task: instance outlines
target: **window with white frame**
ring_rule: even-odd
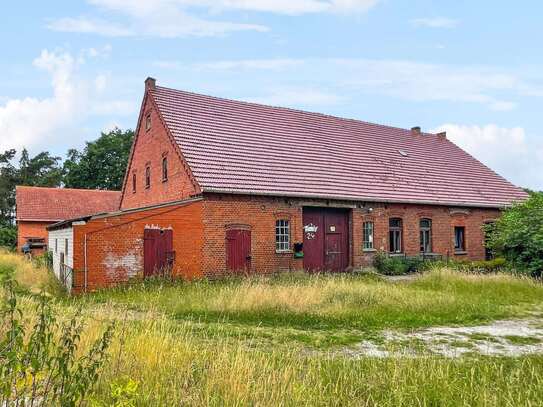
[[[374,248],[373,241],[374,227],[374,223],[371,221],[367,221],[363,223],[363,249],[366,250],[370,250]]]
[[[290,224],[289,220],[281,219],[276,221],[275,227],[276,243],[276,251],[286,251],[290,250]]]
[[[389,221],[389,251],[392,253],[402,253],[403,246],[402,237],[403,231],[402,218],[391,218]]]
[[[420,249],[421,253],[432,253],[432,223],[431,219],[420,219]]]

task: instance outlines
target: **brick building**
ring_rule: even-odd
[[[526,194],[469,155],[446,138],[446,134],[427,134],[416,127],[408,130],[320,114],[211,97],[157,86],[154,79],[148,77],[118,212],[69,220],[50,226],[50,238],[69,229],[73,237],[70,263],[75,272],[72,285],[79,290],[89,290],[132,278],[152,275],[165,266],[171,266],[172,274],[186,278],[212,277],[226,273],[260,273],[297,269],[342,271],[370,264],[375,251],[382,250],[397,255],[438,255],[470,259],[485,259],[483,225],[496,219],[502,208],[526,198]]]
[[[66,219],[103,212],[108,212],[118,209],[120,198],[120,191],[110,191],[58,188],[51,188],[28,186],[16,186],[16,218],[18,235],[17,240],[17,247],[20,252],[24,244],[29,243],[33,254],[41,254],[47,247],[47,226]]]

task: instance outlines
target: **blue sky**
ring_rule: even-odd
[[[0,32],[4,44],[0,68],[0,149],[27,147],[33,154],[45,149],[61,155],[115,126],[131,129],[135,126],[145,78],[152,75],[160,85],[214,95],[321,112],[407,128],[418,125],[426,131],[448,130],[448,137],[515,184],[543,190],[543,133],[540,122],[543,100],[542,3],[531,0],[520,3],[487,1],[315,0],[90,0],[86,1],[14,2],[4,6],[4,19]]]

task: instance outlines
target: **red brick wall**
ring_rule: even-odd
[[[150,99],[148,97],[142,109],[142,123],[139,129],[133,150],[133,154],[127,172],[126,182],[121,203],[121,209],[144,207],[150,205],[182,199],[193,195],[197,192],[179,155],[177,148],[170,139],[160,118]],[[162,182],[162,159],[165,155],[168,159],[168,181]],[[145,174],[147,164],[151,169],[151,180],[150,187],[146,189]],[[151,114],[151,130],[145,130],[145,122],[147,114]],[[135,172],[137,182],[136,193],[133,192],[132,183],[132,177]]]
[[[389,251],[389,218],[394,217],[402,218],[403,224],[403,242],[404,252],[408,255],[417,255],[420,251],[420,232],[419,223],[422,218],[432,219],[432,252],[444,255],[450,254],[451,258],[477,260],[481,260],[485,258],[484,241],[484,233],[482,227],[486,221],[496,219],[500,214],[499,210],[489,209],[455,208],[439,206],[394,204],[387,205],[377,204],[368,204],[366,208],[373,207],[373,212],[369,213],[364,209],[354,209],[352,215],[352,227],[355,232],[353,236],[353,256],[354,265],[363,265],[371,263],[373,252],[364,252],[362,241],[362,225],[365,220],[370,220],[374,222],[374,249],[379,250]],[[458,255],[454,253],[454,226],[464,226],[466,238],[466,254]]]
[[[46,227],[55,222],[40,222],[22,221],[17,222],[17,247],[20,252],[22,247],[25,243],[27,238],[31,237],[38,238],[44,238],[46,245],[48,235]],[[40,254],[44,251],[34,249],[33,252],[35,254]]]
[[[404,252],[408,255],[418,255],[420,250],[419,223],[421,218],[428,218],[432,220],[432,240],[433,252],[454,258],[475,260],[484,259],[484,237],[482,226],[486,221],[497,219],[500,211],[491,209],[465,209],[426,205],[396,204],[387,205],[375,204],[366,206],[374,208],[370,215],[365,209],[353,208],[350,215],[351,256],[350,263],[353,268],[371,264],[374,251],[368,252],[363,251],[362,238],[362,224],[365,219],[374,221],[374,246],[376,250],[389,250],[388,227],[389,217],[400,217],[403,221],[403,240]],[[300,269],[304,266],[302,260],[292,258],[292,254],[276,254],[275,249],[275,220],[282,218],[291,219],[291,243],[303,241],[302,228],[302,207],[307,201],[292,199],[210,194],[205,194],[203,214],[204,222],[204,246],[203,271],[206,276],[223,273],[226,267],[225,228],[234,223],[249,226],[251,230],[252,246],[252,271],[262,273],[272,272],[281,269]],[[466,237],[466,255],[454,255],[454,226],[464,226]],[[310,205],[316,205],[320,201],[313,200]],[[322,201],[322,206],[326,206],[326,202]]]
[[[141,278],[143,274],[143,236],[146,225],[173,229],[173,249],[176,253],[173,275],[189,279],[202,277],[201,265],[203,240],[202,213],[202,200],[194,202],[138,211],[120,215],[91,220],[85,225],[74,225],[74,249],[75,291],[81,291],[84,286],[85,248],[85,233],[87,237],[87,289],[91,290],[101,287],[109,286],[119,282],[124,282],[132,278]]]
[[[291,219],[291,242],[302,242],[302,212],[300,207],[292,206],[284,198],[271,198],[229,195],[210,194],[205,196],[203,214],[204,233],[203,266],[203,273],[208,276],[218,275],[225,272],[226,266],[226,255],[225,231],[228,226],[237,224],[251,227],[251,234],[252,260],[251,264],[252,272],[267,273],[279,270],[291,270],[300,269],[304,266],[302,260],[293,258],[292,254],[276,253],[275,248],[275,220],[280,219]]]

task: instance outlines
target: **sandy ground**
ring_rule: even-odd
[[[378,343],[371,341],[364,341],[353,347],[344,348],[334,353],[338,355],[355,358],[360,357],[381,357],[410,356],[414,357],[431,354],[454,358],[455,357],[483,355],[492,356],[519,356],[537,353],[543,353],[543,318],[539,317],[531,319],[503,320],[486,325],[465,327],[435,327],[410,332],[388,331],[383,331],[383,341]]]

